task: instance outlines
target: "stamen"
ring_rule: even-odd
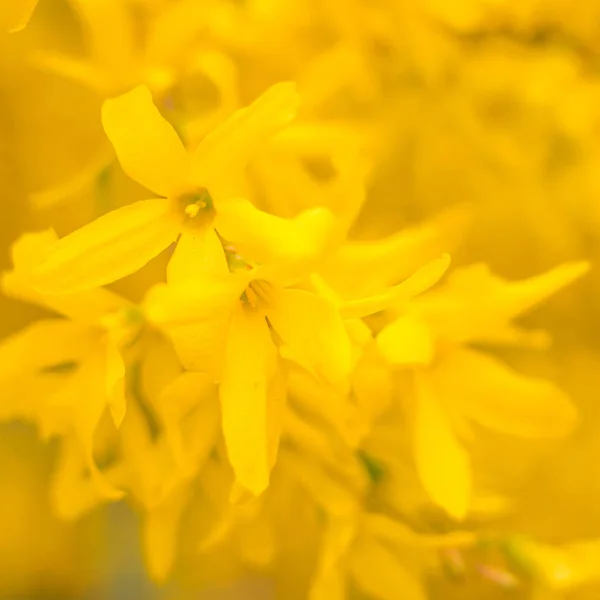
[[[202,207],[195,203],[194,204],[190,204],[185,207],[184,212],[191,218],[195,218],[199,213]]]

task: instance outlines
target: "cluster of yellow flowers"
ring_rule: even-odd
[[[561,469],[561,456],[577,456],[586,480],[598,453],[592,401],[598,316],[593,300],[600,281],[593,272],[600,241],[597,174],[600,76],[590,70],[600,56],[595,34],[600,2],[575,11],[566,0],[330,0],[39,0],[1,0],[0,15],[6,144],[0,142],[1,182],[15,180],[15,200],[3,199],[3,216],[22,214],[5,237],[14,242],[2,282],[5,339],[0,342],[0,420],[32,422],[42,438],[60,444],[49,492],[54,511],[71,521],[102,505],[126,499],[141,514],[141,538],[148,573],[157,582],[179,580],[178,599],[214,585],[260,576],[275,584],[275,598],[297,600],[495,598],[496,594],[550,600],[600,580],[598,509],[580,526],[537,525],[536,510],[552,523],[580,510],[580,501],[559,499],[579,490],[594,505],[594,483],[569,482],[570,459]],[[39,307],[35,319],[13,299]],[[534,477],[545,458],[551,474]],[[526,494],[528,479],[542,495]],[[558,294],[545,311],[536,307]]]

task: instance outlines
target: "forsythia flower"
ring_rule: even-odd
[[[493,276],[484,265],[475,265],[455,272],[446,285],[438,291],[422,297],[378,333],[377,342],[382,355],[391,365],[409,367],[414,370],[414,444],[417,467],[424,485],[431,497],[457,519],[465,518],[471,501],[471,477],[468,454],[456,435],[468,419],[505,434],[536,438],[566,435],[574,425],[576,413],[565,394],[550,382],[517,374],[490,356],[467,346],[471,344],[518,344],[539,341],[539,332],[527,332],[512,324],[512,320],[585,273],[589,267],[586,263],[575,263],[520,282],[509,283]]]
[[[0,264],[5,339],[0,340],[0,421],[29,421],[48,444],[49,501],[59,519],[75,522],[92,511],[105,519],[108,542],[136,515],[146,573],[173,598],[268,597],[290,600],[450,600],[461,598],[599,596],[597,480],[590,466],[599,458],[597,390],[598,338],[598,225],[599,93],[594,2],[490,0],[330,0],[204,0],[44,0],[24,33],[36,1],[1,0],[0,181],[5,200],[0,226],[7,262]],[[115,597],[135,551],[109,549],[114,570],[100,596]],[[52,591],[52,564],[36,553],[30,571],[44,574],[40,596]],[[0,557],[0,573],[15,563]]]
[[[31,274],[32,285],[49,293],[66,293],[98,286],[117,280],[139,269],[181,236],[200,235],[213,228],[234,244],[255,243],[265,252],[270,251],[270,243],[280,243],[286,240],[285,224],[274,218],[269,219],[270,231],[256,231],[265,217],[247,201],[240,198],[243,188],[243,169],[252,153],[293,118],[299,101],[293,85],[281,84],[268,91],[250,107],[237,113],[205,138],[195,151],[189,156],[174,130],[162,117],[154,105],[148,89],[140,87],[119,98],[107,101],[103,109],[103,124],[125,171],[133,178],[164,198],[141,201],[107,214],[56,243]],[[302,239],[287,238],[291,252],[311,252]],[[326,226],[330,216],[326,213],[315,215]]]

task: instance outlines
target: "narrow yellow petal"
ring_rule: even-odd
[[[161,505],[146,513],[143,518],[141,532],[146,562],[150,576],[156,583],[164,583],[170,573],[177,554],[179,531],[182,515],[188,501],[188,496],[184,490],[177,490],[168,497]]]
[[[311,457],[282,448],[280,459],[281,463],[287,465],[289,469],[293,471],[295,476],[320,506],[332,517],[348,518],[355,515],[362,500],[355,490],[329,473]]]
[[[426,375],[418,375],[416,380],[415,409],[415,458],[418,472],[423,486],[434,501],[447,511],[449,515],[456,519],[463,519],[467,514],[471,498],[471,469],[468,454],[456,438],[449,419],[435,394],[433,387]]]
[[[360,589],[371,597],[381,600],[426,600],[427,596],[419,580],[418,574],[407,571],[402,556],[397,556],[381,543],[373,539],[363,537],[354,547],[351,554],[350,567],[350,573]]]
[[[229,271],[224,249],[218,236],[213,229],[208,229],[192,234],[184,231],[177,243],[174,254],[169,263],[167,273],[167,280],[169,284],[178,284],[191,280],[200,280],[207,277],[213,279],[225,279],[229,275]]]
[[[468,417],[486,427],[505,434],[529,438],[540,438],[562,436],[572,431],[577,421],[577,412],[567,395],[551,382],[543,379],[521,375],[490,356],[473,350],[461,349],[449,353],[436,367],[432,374],[439,394]]]
[[[450,264],[450,256],[446,254],[441,257],[425,265],[403,282],[381,294],[375,296],[358,299],[345,302],[341,305],[340,310],[344,318],[361,318],[403,303],[407,302],[412,298],[426,291],[438,282],[446,272]]]
[[[102,318],[109,313],[128,307],[129,303],[124,299],[106,289],[100,288],[82,291],[75,294],[52,296],[42,294],[33,289],[29,283],[29,272],[36,264],[41,256],[45,256],[58,240],[56,235],[52,229],[40,232],[25,234],[14,243],[12,250],[14,270],[3,274],[1,280],[1,288],[7,295],[42,306],[65,316],[80,323],[97,326]]]
[[[172,382],[167,385],[155,402],[154,407],[164,426],[165,435],[171,446],[177,466],[188,476],[201,467],[208,456],[215,442],[219,427],[219,416],[217,390],[212,378],[203,373],[185,372]],[[195,427],[191,437],[191,449],[186,438],[187,432],[183,422],[186,417],[195,411],[198,415],[193,420]]]
[[[270,323],[294,355],[298,355],[304,364],[309,364],[313,371],[335,384],[344,382],[350,373],[352,362],[352,350],[349,337],[336,307],[327,300],[304,290],[285,289],[275,292],[272,305],[269,309],[268,316]]]
[[[4,0],[0,5],[0,27],[3,31],[16,32],[24,29],[30,19],[37,4],[38,0]]]
[[[269,463],[267,420],[267,399],[268,381],[272,368],[275,350],[265,319],[261,315],[245,311],[241,307],[233,313],[230,325],[220,387],[220,394],[223,423],[223,429],[228,455],[236,476],[237,481],[255,495],[261,494],[268,487],[270,470]]]
[[[158,195],[165,197],[175,194],[189,183],[189,160],[185,149],[175,130],[162,116],[154,104],[149,90],[142,85],[123,95],[105,101],[102,111],[102,120],[105,131],[113,146],[124,170],[131,178]]]
[[[104,497],[110,499],[119,499],[124,495],[122,491],[116,489],[99,470],[94,457],[94,435],[101,417],[108,404],[109,398],[106,393],[106,386],[107,362],[106,349],[100,346],[82,362],[75,374],[71,376],[59,392],[50,399],[49,406],[63,411],[79,440],[90,475],[99,492]]]
[[[379,240],[366,242],[349,242],[343,245],[328,264],[323,269],[322,275],[344,296],[353,297],[366,293],[370,295],[408,278],[428,261],[434,260],[445,252],[450,252],[463,238],[469,219],[468,210],[464,205],[449,210],[424,223],[404,230],[390,237]]]
[[[50,495],[53,508],[59,517],[66,520],[76,520],[107,500],[98,489],[94,482],[86,473],[86,459],[83,453],[78,439],[73,434],[62,437],[57,463],[52,478],[50,488]],[[114,467],[106,476],[109,481],[120,476],[118,467]]]
[[[277,460],[280,440],[282,433],[287,396],[286,378],[280,367],[276,371],[269,383],[267,394],[267,429],[268,447],[269,465],[272,470]]]
[[[586,262],[573,262],[564,264],[544,273],[527,279],[516,281],[507,281],[491,273],[487,265],[477,264],[454,271],[445,286],[419,299],[418,310],[423,317],[442,338],[456,342],[485,341],[489,333],[491,341],[497,338],[499,327],[533,308],[538,304],[584,275],[591,266]]]
[[[435,340],[431,331],[426,324],[415,318],[406,315],[398,318],[382,330],[377,337],[377,344],[384,358],[392,365],[427,365],[432,361],[435,351]]]
[[[309,600],[342,600],[346,599],[347,578],[344,559],[348,552],[356,532],[355,518],[329,519],[324,532],[318,571],[316,576],[311,585],[309,596]]]
[[[108,400],[108,407],[115,426],[119,428],[125,415],[126,409],[125,380],[125,364],[116,346],[111,343],[107,343],[106,350],[106,371],[105,388]]]
[[[299,104],[299,97],[294,83],[280,83],[271,87],[251,105],[234,113],[230,118],[204,138],[192,156],[192,169],[194,181],[199,185],[207,186],[213,197],[221,198],[229,194],[233,184],[242,174],[242,170],[255,153],[272,137],[289,123],[295,117]]]
[[[180,225],[172,215],[168,201],[161,199],[153,199],[138,202],[110,212],[61,239],[49,249],[48,253],[30,273],[30,283],[38,292],[50,294],[68,294],[104,285],[122,278],[138,270],[163,250],[176,239]]]

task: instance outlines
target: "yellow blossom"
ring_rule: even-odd
[[[417,467],[423,484],[433,499],[457,519],[464,519],[469,509],[472,492],[471,471],[468,452],[460,440],[467,419],[504,434],[535,438],[561,436],[572,430],[576,420],[576,412],[565,393],[549,381],[517,374],[489,355],[467,346],[474,343],[505,344],[537,343],[539,333],[523,331],[511,323],[512,319],[533,308],[536,304],[583,275],[590,267],[584,263],[572,263],[535,277],[512,283],[493,276],[486,267],[476,265],[455,272],[445,286],[414,301],[414,305],[378,332],[377,341],[381,353],[390,364],[412,369],[414,373],[414,448]]]
[[[206,137],[189,157],[176,133],[153,105],[149,91],[142,87],[105,103],[103,111],[104,125],[126,173],[162,197],[138,202],[107,214],[57,242],[31,273],[32,286],[49,293],[67,293],[98,286],[117,280],[139,269],[182,235],[199,234],[214,227],[228,240],[236,244],[251,243],[267,254],[273,246],[287,240],[290,253],[307,253],[305,240],[287,238],[286,223],[273,217],[268,218],[239,196],[243,190],[243,170],[252,152],[294,116],[298,101],[293,84],[282,84],[272,88],[248,108],[240,111]],[[256,231],[266,218],[270,227],[267,232]],[[328,214],[317,214],[313,218],[328,222]]]

